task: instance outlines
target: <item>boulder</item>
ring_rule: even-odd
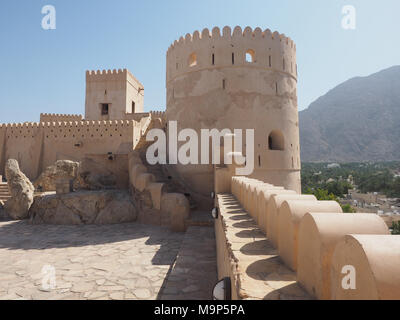
[[[137,209],[128,192],[117,190],[103,190],[101,191],[81,191],[65,194],[48,194],[35,197],[34,202],[30,210],[30,219],[32,224],[56,224],[65,225],[96,224],[112,224],[137,221]]]
[[[7,214],[13,219],[17,220],[24,219],[28,218],[29,210],[33,202],[34,188],[33,184],[31,182],[20,169],[17,161],[13,159],[9,159],[6,164],[5,172],[9,190],[12,197],[5,203],[4,208]]]
[[[70,180],[75,180],[77,177],[79,167],[79,163],[67,160],[59,160],[53,165],[46,168],[45,170],[34,183],[35,189],[45,192],[52,191],[56,191],[56,182],[61,179]]]

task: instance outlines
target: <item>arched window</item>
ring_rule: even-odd
[[[270,134],[268,138],[268,146],[269,150],[279,150],[283,151],[284,149],[284,137],[281,131],[277,130],[273,130]]]
[[[255,62],[255,51],[251,49],[248,49],[246,52],[246,62],[251,63]]]
[[[189,62],[188,60],[189,67],[193,67],[197,65],[197,57],[196,53],[192,53],[189,57]]]

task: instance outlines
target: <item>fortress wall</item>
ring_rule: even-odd
[[[255,170],[251,177],[270,183],[283,186],[300,192],[300,155],[297,98],[296,48],[292,40],[276,32],[272,34],[268,29],[264,33],[258,28],[254,30],[247,28],[243,31],[237,26],[232,33],[230,27],[225,27],[222,33],[216,27],[211,34],[207,28],[202,33],[196,32],[177,41],[167,51],[167,119],[178,121],[178,129],[191,128],[197,131],[205,128],[214,129],[255,129],[255,157],[254,162]],[[178,165],[177,169],[187,181],[199,185],[199,189],[210,191],[212,187],[212,177],[212,168],[201,166],[186,168]],[[280,150],[269,150],[269,136],[274,130],[282,134],[284,140]],[[248,63],[245,58],[247,50],[252,50],[255,59]],[[245,154],[245,136],[242,147]],[[271,67],[268,61],[271,55]],[[234,53],[234,62],[231,58]]]
[[[50,122],[69,121],[82,121],[83,119],[82,115],[70,114],[57,114],[41,113],[40,116],[40,122]]]
[[[2,125],[2,130],[4,133],[3,156],[0,171],[4,176],[5,170],[5,164],[8,159],[16,159],[24,173],[30,178],[35,178],[41,165],[43,134],[42,129],[39,123],[19,123],[17,124],[8,124]]]
[[[255,223],[262,227],[262,217],[268,215],[274,206],[278,213],[278,223],[268,229],[262,228],[265,237],[265,247],[272,248],[270,228],[274,228],[278,238],[278,254],[281,255],[279,261],[283,261],[289,268],[297,272],[297,282],[311,297],[319,299],[373,299],[380,300],[389,299],[400,300],[400,277],[398,273],[400,262],[400,236],[390,235],[387,225],[378,215],[364,214],[344,214],[339,204],[334,201],[317,201],[311,196],[300,196],[289,190],[280,189],[258,180],[245,177],[234,176],[231,180],[231,191],[240,205],[232,206],[233,200],[227,202],[230,209],[242,217],[244,222],[239,228],[251,228],[253,233],[246,237],[239,237],[234,228],[239,225],[236,218],[232,224],[227,224],[222,227],[216,222],[218,273],[220,277],[229,276],[236,292],[243,292],[244,284],[236,279],[247,274],[237,270],[236,266],[242,264],[248,266],[248,255],[237,255],[234,261],[226,258],[232,250],[231,244],[227,243],[226,239],[232,236],[241,243],[233,248],[241,252],[251,247],[253,242],[261,238],[255,230]],[[260,297],[265,297],[269,289],[263,289],[254,282],[252,288],[258,291]],[[266,261],[259,251],[253,250],[251,256],[254,260]],[[270,266],[259,267],[258,274],[268,274]],[[274,282],[278,283],[286,277],[274,273]],[[217,199],[232,199],[229,194],[218,194]],[[271,253],[267,260],[274,260],[276,253]],[[223,201],[217,201],[216,205],[222,210]],[[240,295],[234,295],[232,299],[241,299]],[[259,211],[256,215],[249,213],[253,210]],[[254,205],[254,198],[258,199],[256,207]],[[348,286],[353,284],[356,288],[348,288]]]
[[[3,135],[5,141],[0,156],[2,162],[0,172],[4,174],[4,167],[6,159],[13,158],[18,160],[22,171],[32,180],[36,179],[46,167],[52,165],[58,160],[68,160],[79,161],[87,154],[106,154],[109,152],[116,154],[128,154],[132,149],[133,143],[134,127],[140,125],[132,120],[121,120],[119,121],[86,121],[64,122],[49,122],[22,124],[9,124],[0,126],[0,140]]]
[[[132,149],[134,121],[122,120],[120,121],[93,121],[54,123],[48,123],[44,125],[44,147],[43,166],[45,167],[52,164],[56,161],[65,159],[77,161],[81,159],[87,154],[106,154],[109,152],[116,154],[128,154]]]

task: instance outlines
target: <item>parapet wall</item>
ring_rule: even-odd
[[[20,164],[21,169],[31,179],[36,179],[46,167],[53,164],[58,160],[68,160],[79,161],[84,158],[86,154],[106,154],[110,152],[117,154],[128,154],[133,148],[134,133],[139,134],[141,133],[134,130],[141,125],[140,121],[130,120],[118,120],[113,121],[77,121],[51,122],[7,124],[0,124],[0,140],[2,143],[0,150],[0,175],[4,172],[5,161],[10,158],[16,159]]]
[[[293,284],[288,283],[286,288],[282,288],[283,280],[291,279],[291,272],[278,269],[285,274],[280,278],[278,271],[273,275],[274,285],[280,284],[273,293],[268,286],[270,278],[271,267],[265,262],[274,260],[278,257],[271,253],[267,256],[268,248],[275,247],[282,262],[298,276],[294,280],[312,297],[325,300],[336,299],[389,299],[400,300],[400,277],[398,273],[400,266],[400,236],[391,236],[383,220],[375,214],[343,214],[339,205],[331,201],[318,201],[309,197],[297,195],[258,180],[245,177],[233,177],[231,181],[231,194],[218,194],[216,204],[220,208],[221,218],[216,221],[218,265],[219,277],[230,276],[235,299],[244,299],[248,298],[261,299],[269,298],[285,299],[284,289],[292,287],[289,292],[293,292]],[[256,273],[258,278],[248,279],[249,272]],[[262,228],[258,221],[267,221],[267,228]],[[238,231],[238,220],[235,214],[243,220]],[[271,241],[271,234],[275,234],[279,241]],[[228,208],[233,208],[232,219],[228,215]],[[272,226],[271,214],[276,216]],[[238,243],[229,244],[226,239]],[[220,219],[226,220],[222,227]],[[261,229],[267,230],[266,234],[261,232]],[[236,199],[240,205],[234,205]],[[227,198],[227,206],[223,201]],[[270,228],[276,228],[273,233]],[[266,219],[259,218],[266,215]]]
[[[192,34],[188,34],[173,43],[169,48],[167,52],[167,83],[173,79],[181,75],[186,73],[203,69],[215,69],[225,67],[248,67],[268,69],[288,74],[297,80],[296,50],[296,46],[292,40],[284,35],[277,32],[272,32],[268,29],[263,31],[259,28],[254,29],[247,27],[242,31],[241,27],[236,26],[232,32],[231,28],[227,26],[223,28],[222,33],[218,27],[213,28],[211,33],[207,28],[200,32],[196,31]],[[252,56],[252,62],[246,62],[246,52]]]
[[[83,116],[82,115],[70,114],[55,114],[45,113],[41,113],[40,116],[40,122],[49,122],[74,121],[81,121],[83,120]]]
[[[143,88],[143,86],[131,72],[127,69],[112,69],[114,70],[109,69],[107,70],[90,70],[86,71],[86,81],[92,82],[101,81],[122,81],[126,80],[130,81],[132,85],[137,84],[142,88]]]

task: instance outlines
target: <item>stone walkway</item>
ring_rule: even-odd
[[[164,300],[212,300],[212,290],[217,281],[216,250],[214,227],[196,226],[188,228],[176,261],[166,282],[164,287],[161,291],[160,299]]]
[[[161,287],[167,287],[165,280],[181,246],[184,234],[170,232],[167,228],[134,224],[109,225],[105,226],[67,226],[31,225],[24,221],[22,222],[0,222],[0,299],[129,299],[158,299]]]

